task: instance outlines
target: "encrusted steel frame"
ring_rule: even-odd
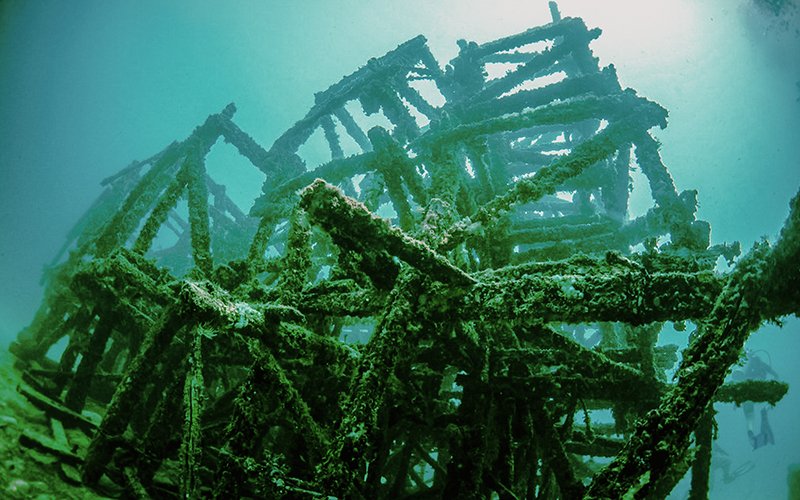
[[[726,275],[713,271],[719,256],[735,261],[739,244],[710,246],[709,224],[696,219],[697,192],[677,191],[649,128],[666,126],[667,111],[619,85],[613,67],[600,68],[587,44],[601,33],[576,18],[561,19],[554,5],[552,23],[485,44],[460,41],[460,54],[442,71],[420,35],[317,94],[313,109],[265,150],[233,123],[234,105],[212,116],[185,139],[103,181],[107,189],[75,227],[46,277],[44,303],[11,348],[26,368],[23,392],[53,418],[89,433],[92,445],[79,453],[50,448],[82,466],[84,483],[96,486],[104,473],[135,497],[442,498],[612,498],[662,496],[692,467],[694,499],[707,495],[714,402],[780,401],[788,387],[774,380],[723,384],[749,333],[765,321],[798,312],[799,197],[792,201],[790,216],[776,245],[758,244]],[[221,137],[266,176],[262,194],[247,215],[207,173],[204,158]],[[678,360],[677,347],[657,343],[664,323],[688,321],[698,326],[673,378],[666,377]],[[652,194],[653,207],[639,218],[628,219],[631,167],[642,169]],[[330,161],[310,170],[298,154],[318,129],[330,150]],[[380,114],[391,126],[364,130],[351,110],[359,104],[366,115]],[[174,245],[155,251],[152,245],[164,231],[173,233]],[[57,363],[45,356],[60,339],[68,339]],[[611,409],[614,423],[591,421],[599,409]],[[104,415],[98,424],[81,413],[88,406]],[[493,64],[509,72],[491,78]],[[364,342],[351,341],[366,330]]]

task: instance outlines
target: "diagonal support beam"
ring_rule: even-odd
[[[730,368],[738,359],[747,338],[763,321],[800,310],[800,293],[795,289],[799,273],[796,263],[800,257],[800,195],[796,195],[790,205],[790,215],[774,248],[765,243],[757,244],[738,264],[708,317],[701,326],[698,336],[684,353],[683,361],[676,375],[678,382],[662,399],[658,407],[648,413],[643,421],[639,424],[623,450],[592,482],[584,498],[621,498],[627,495],[646,496],[652,491],[653,486],[687,451],[690,435],[698,426],[703,415]]]
[[[342,191],[321,179],[317,179],[301,193],[300,206],[305,209],[312,221],[318,224],[330,234],[334,241],[361,250],[373,252],[382,250],[401,259],[433,279],[447,283],[466,285],[474,283],[474,279],[460,269],[451,264],[448,259],[436,252],[425,243],[410,236],[398,228],[392,226],[385,220],[373,214],[361,203],[344,195]]]

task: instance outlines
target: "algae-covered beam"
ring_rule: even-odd
[[[127,303],[124,299],[132,292],[137,297],[142,298],[152,305],[166,305],[173,301],[168,289],[164,287],[169,276],[141,256],[125,249],[121,248],[107,258],[93,261],[87,265],[76,274],[72,284],[73,290],[78,297],[89,303],[95,302],[109,304],[111,308],[120,307],[127,310]],[[140,310],[134,317],[144,314]]]
[[[257,168],[265,174],[268,182],[272,183],[298,175],[303,171],[302,166],[296,157],[290,155],[284,156],[272,151],[268,152],[262,147],[249,135],[240,129],[231,119],[236,108],[233,104],[229,104],[225,111],[218,118],[217,123],[219,130],[226,142],[232,144],[240,154],[249,160]]]
[[[622,224],[627,220],[630,195],[630,172],[631,148],[626,145],[618,150],[617,154],[608,161],[608,171],[606,179],[600,182],[601,199],[607,215],[610,219]]]
[[[62,333],[68,336],[69,341],[59,361],[59,365],[58,372],[62,372],[64,376],[60,376],[54,381],[59,394],[70,380],[70,376],[75,362],[78,356],[84,348],[86,344],[86,340],[89,334],[87,327],[93,321],[95,312],[93,308],[85,306],[79,309],[74,313],[63,323]]]
[[[495,195],[495,191],[494,187],[498,180],[493,178],[490,166],[487,162],[489,153],[488,146],[485,140],[478,140],[466,145],[464,152],[464,161],[469,161],[476,179],[480,187],[475,194],[476,203],[483,203],[489,200]]]
[[[353,280],[337,280],[335,281],[324,281],[304,291],[302,297],[298,302],[298,309],[305,314],[324,314],[330,316],[342,316],[365,317],[378,315],[385,306],[385,298],[377,294],[374,289],[367,289],[359,287]]]
[[[533,56],[515,71],[486,85],[483,91],[474,97],[473,101],[481,101],[498,97],[529,80],[548,72],[556,72],[554,67],[562,59],[566,57],[574,50],[581,45],[586,45],[600,35],[600,29],[587,30],[583,26],[582,29],[571,30],[568,36],[562,42],[555,45],[550,49]]]
[[[621,229],[616,234],[615,239],[632,245],[655,235],[665,234],[671,231],[683,231],[692,224],[696,207],[696,192],[684,191],[678,196],[681,203],[671,205],[671,209],[658,205],[650,209],[644,214],[622,225]],[[696,251],[703,250],[696,245],[692,249]]]
[[[187,155],[185,162],[187,177],[189,214],[192,249],[192,254],[196,268],[206,276],[210,276],[213,269],[213,262],[211,254],[211,245],[209,229],[208,200],[208,190],[206,182],[206,171],[204,161],[205,152],[193,148]]]
[[[281,303],[287,305],[299,304],[299,296],[304,286],[308,283],[311,264],[311,245],[310,241],[311,231],[305,211],[297,207],[292,212],[289,222],[289,231],[286,246],[286,253],[284,257],[277,290],[279,294]]]
[[[431,118],[435,118],[439,116],[439,110],[428,102],[425,98],[423,98],[419,91],[403,82],[399,82],[394,86],[399,95],[426,117]]]
[[[310,137],[320,119],[324,116],[332,114],[351,100],[360,98],[369,93],[373,87],[385,86],[397,75],[412,71],[418,63],[432,59],[426,45],[426,39],[420,35],[400,45],[395,49],[378,58],[370,60],[368,64],[342,79],[324,91],[315,94],[315,104],[302,119],[297,122],[274,142],[269,152],[294,152]]]
[[[174,181],[168,186],[151,212],[140,232],[132,250],[143,255],[147,253],[156,237],[159,229],[167,220],[170,213],[177,204],[186,187],[187,181],[186,165],[178,171]]]
[[[548,404],[549,399],[541,388],[545,385],[535,383],[530,386],[528,395],[520,398],[527,402],[539,452],[543,459],[544,471],[553,475],[563,498],[577,498],[583,493],[583,487],[572,466],[561,435],[555,425],[556,421]],[[550,347],[557,353],[561,347],[565,349],[566,358],[579,357],[587,366],[587,376],[591,376],[594,370],[601,370],[603,366],[613,366],[613,372],[618,374],[623,373],[623,378],[637,377],[636,372],[614,364],[600,355],[588,354],[588,351],[555,332],[538,324],[534,324],[530,327],[518,329],[517,336],[521,340],[525,340]],[[522,365],[510,366],[507,372],[511,377],[536,374],[536,365],[545,359],[534,354],[527,365],[523,359]],[[503,390],[493,385],[495,377],[490,377],[489,382],[493,387],[492,392],[503,394]],[[496,370],[503,365],[493,359],[492,368]],[[517,344],[518,338],[513,338],[512,345]],[[515,346],[512,351],[524,351]],[[516,360],[510,360],[512,364],[516,364]]]
[[[569,397],[585,400],[589,406],[599,409],[607,409],[618,403],[640,406],[653,403],[649,392],[651,388],[647,383],[641,383],[641,378],[632,379],[620,379],[605,375],[587,380],[580,372],[580,367],[561,365],[539,365],[537,374],[529,376],[519,377],[496,375],[493,380],[493,384],[505,393],[524,401],[530,399],[532,393],[559,400]]]
[[[390,382],[393,376],[396,363],[410,353],[410,342],[422,329],[416,316],[419,296],[418,292],[422,279],[418,273],[408,268],[401,273],[391,294],[385,311],[357,366],[349,396],[343,403],[342,420],[321,467],[322,478],[321,482],[328,492],[341,495],[359,491],[363,483],[369,462],[374,456],[377,443],[385,431],[380,427],[380,415],[390,396]]]
[[[54,267],[61,262],[65,253],[72,247],[65,267],[72,268],[91,250],[91,245],[102,231],[105,225],[119,209],[125,200],[127,194],[137,183],[140,179],[139,169],[156,161],[160,154],[142,162],[135,162],[116,176],[111,183],[95,200],[85,213],[74,225],[69,231],[63,244],[50,262],[50,266]],[[47,277],[49,273],[45,273],[43,279]],[[100,184],[106,186],[105,180]]]
[[[489,363],[487,346],[483,345],[477,348],[483,351],[483,360],[479,365],[474,367],[474,373],[460,381],[464,388],[460,398],[461,402],[457,411],[456,429],[451,429],[447,436],[449,440],[447,447],[450,456],[447,466],[447,473],[442,498],[485,498],[489,496],[489,487],[485,478],[491,478],[492,472],[489,467],[498,457],[497,436],[492,424],[492,416],[498,412],[496,396],[484,389],[489,381],[487,371]]]
[[[631,121],[626,120],[614,122],[590,139],[576,147],[567,155],[558,159],[548,166],[540,169],[534,177],[520,180],[507,192],[481,208],[472,220],[485,224],[497,217],[500,212],[508,210],[514,204],[535,201],[547,194],[553,194],[561,183],[579,174],[593,164],[610,156],[629,140],[634,133],[654,125],[665,118],[654,108],[650,114],[650,119],[644,114]]]
[[[402,186],[403,163],[408,161],[403,151],[393,140],[387,131],[381,127],[375,127],[369,130],[368,136],[373,146],[373,149],[378,155],[374,163],[377,170],[382,176],[390,199],[398,215],[398,221],[401,228],[405,231],[410,231],[415,223],[407,195]]]
[[[291,432],[297,433],[306,445],[308,465],[312,468],[319,462],[329,439],[311,415],[309,408],[274,357],[269,351],[261,349],[254,340],[249,340],[248,347],[254,361],[247,376],[240,386],[238,395],[234,403],[234,409],[226,431],[226,440],[221,462],[218,469],[214,491],[215,498],[238,498],[246,480],[246,473],[241,470],[240,461],[254,455],[260,447],[260,439],[254,439],[252,429],[263,429],[275,422],[271,415],[276,412],[280,421],[288,424]]]
[[[382,250],[401,259],[436,280],[462,285],[474,283],[473,279],[423,242],[411,237],[398,228],[392,226],[385,220],[372,214],[362,203],[347,197],[338,189],[318,178],[301,193],[301,206],[305,209],[312,221],[318,224],[330,234],[334,241],[342,242],[356,249],[373,252]]]
[[[291,423],[294,431],[299,433],[307,448],[309,465],[313,467],[320,462],[328,445],[328,437],[325,432],[313,418],[309,407],[272,354],[267,352],[262,352],[262,358],[257,360],[264,375],[272,385],[273,396],[285,411],[284,419]]]
[[[334,122],[330,116],[323,116],[320,121],[320,125],[324,133],[325,138],[329,145],[332,159],[336,159],[343,158],[344,156],[340,141],[339,136],[336,130]]]
[[[80,466],[82,460],[67,445],[37,431],[33,429],[23,428],[18,439],[20,445],[29,448],[34,448],[53,455],[64,463],[76,466]]]
[[[200,468],[202,460],[203,450],[201,444],[202,434],[201,421],[204,404],[205,394],[203,371],[203,364],[202,345],[204,336],[199,329],[195,328],[192,333],[192,347],[189,358],[189,368],[186,373],[183,402],[184,412],[184,419],[182,433],[182,443],[180,451],[181,471],[180,493],[182,498],[197,498],[199,493],[200,479]]]
[[[536,262],[531,262],[475,272],[473,276],[480,282],[497,284],[507,280],[517,280],[531,275],[552,276],[579,276],[600,275],[618,272],[635,271],[650,274],[695,273],[712,270],[714,265],[700,265],[694,255],[688,257],[675,253],[650,253],[625,255],[615,251],[606,251],[603,256],[590,256],[578,253],[564,259]],[[721,278],[719,284],[720,290],[723,285]],[[714,254],[714,261],[718,255]]]
[[[800,294],[797,290],[796,281],[800,272],[796,264],[800,256],[800,194],[791,201],[789,217],[774,248],[765,243],[757,244],[737,265],[710,313],[700,327],[699,333],[684,353],[681,365],[676,375],[678,382],[662,399],[658,407],[650,412],[637,426],[624,450],[595,478],[586,494],[586,498],[618,498],[630,493],[645,497],[656,482],[684,455],[689,445],[689,436],[695,430],[715,393],[722,384],[729,369],[738,360],[744,344],[752,331],[759,327],[762,321],[797,312],[800,307]],[[789,296],[776,296],[775,293],[784,293]]]
[[[453,305],[457,316],[463,319],[479,319],[486,321],[514,318],[531,318],[545,322],[559,322],[576,323],[602,321],[621,321],[634,324],[704,317],[712,309],[714,299],[722,289],[720,278],[710,271],[691,273],[672,272],[651,274],[643,269],[613,267],[606,270],[595,269],[585,274],[532,274],[498,282],[480,282],[462,297],[457,297]]]
[[[147,213],[151,205],[162,190],[163,184],[172,178],[171,172],[178,161],[183,153],[184,143],[176,143],[169,146],[128,195],[120,208],[107,223],[103,231],[96,241],[95,255],[101,257],[108,255],[116,248],[125,243],[130,234],[134,231],[142,216]]]
[[[384,114],[394,126],[393,135],[401,142],[406,142],[411,140],[419,135],[419,129],[415,119],[408,108],[398,95],[395,90],[391,88],[377,90],[373,90],[374,98],[378,99]]]
[[[418,35],[378,58],[371,59],[367,64],[334,84],[324,91],[315,94],[315,106],[311,109],[320,113],[328,113],[331,106],[340,106],[349,100],[354,98],[366,88],[377,83],[382,83],[392,79],[399,74],[415,70],[418,63],[422,63],[428,68],[438,69],[438,66],[427,47],[427,41],[424,36]]]
[[[487,119],[473,123],[467,123],[447,128],[433,129],[416,139],[412,146],[414,150],[434,149],[438,145],[459,143],[471,140],[476,137],[520,130],[536,126],[572,124],[585,120],[607,118],[610,122],[624,118],[637,117],[627,124],[626,136],[631,138],[642,130],[658,125],[662,127],[666,126],[666,110],[654,102],[637,96],[631,91],[626,91],[617,94],[604,96],[582,96],[563,102],[554,103],[518,113]],[[623,127],[617,127],[616,134],[603,133],[601,137],[614,137],[622,132]]]
[[[277,304],[262,304],[256,308],[245,302],[235,301],[231,295],[209,282],[198,282],[186,281],[181,284],[180,293],[181,312],[197,324],[203,322],[210,326],[225,328],[243,335],[250,339],[257,339],[270,348],[293,354],[319,353],[336,361],[339,368],[350,369],[356,356],[351,348],[335,340],[313,333],[297,324],[304,321],[304,315],[294,307]],[[271,326],[276,324],[280,325],[276,330]]]
[[[164,188],[174,177],[175,172],[180,168],[179,163],[186,154],[194,150],[199,157],[204,157],[219,136],[218,115],[210,115],[203,124],[196,128],[186,140],[173,143],[160,154],[158,159],[129,194],[120,208],[108,222],[96,242],[95,256],[104,257],[120,246],[125,244],[144,216],[149,211]],[[227,107],[222,114],[229,112]]]
[[[529,61],[534,54],[527,52],[501,52],[488,55],[482,59],[484,63],[490,64],[491,63],[501,63],[522,64]]]
[[[162,151],[145,160],[140,161],[134,160],[130,164],[114,174],[103,179],[100,183],[101,186],[113,185],[118,179],[134,176],[138,177],[140,170],[145,166],[157,160],[163,152]]]
[[[474,56],[482,59],[488,57],[492,56],[498,52],[506,51],[529,44],[544,40],[553,39],[566,35],[572,31],[585,31],[586,27],[582,18],[569,18],[562,19],[550,24],[534,27],[522,32],[485,43],[475,48]]]
[[[646,383],[642,372],[626,364],[613,361],[601,353],[585,347],[571,339],[539,323],[524,322],[521,326],[516,329],[517,337],[526,342],[541,347],[553,349],[560,361],[574,366],[588,379],[607,377],[622,380],[635,384],[642,384]]]
[[[695,454],[695,459],[692,465],[691,480],[691,485],[689,495],[689,500],[704,500],[708,498],[709,486],[709,478],[711,466],[713,433],[714,424],[713,411],[710,407],[701,418],[697,427],[694,432],[697,450]]]
[[[554,426],[554,421],[549,411],[541,400],[534,398],[531,411],[533,425],[536,432],[540,447],[540,453],[550,473],[554,475],[561,493],[561,498],[578,498],[582,495],[584,488],[571,465],[563,442]]]
[[[42,411],[52,418],[57,419],[66,425],[78,428],[88,435],[96,431],[98,425],[83,415],[72,410],[61,404],[57,401],[43,394],[25,383],[21,383],[16,390],[34,406]]]
[[[248,217],[239,207],[227,194],[225,185],[216,183],[208,174],[206,177],[206,181],[209,192],[214,196],[214,205],[224,212],[230,215],[237,224],[246,224],[248,221]]]
[[[625,443],[623,440],[594,435],[588,438],[585,433],[579,430],[574,430],[569,441],[564,442],[565,449],[573,454],[582,455],[587,455],[597,457],[611,457],[616,456],[623,447]]]
[[[371,145],[366,135],[349,112],[343,106],[332,113],[341,123],[347,132],[364,152],[371,151]]]
[[[639,137],[635,138],[635,153],[637,161],[642,171],[649,181],[649,184],[653,199],[658,205],[670,209],[677,203],[679,203],[678,194],[673,180],[668,170],[662,161],[659,152],[660,145],[649,133],[642,133]]]
[[[106,411],[104,418],[87,451],[83,472],[83,479],[86,484],[93,485],[99,480],[116,447],[116,442],[125,430],[131,417],[131,412],[144,388],[160,357],[176,334],[182,329],[186,319],[180,312],[178,306],[170,306],[147,333],[140,349],[130,364],[126,375],[118,387]]]
[[[250,339],[258,339],[268,347],[295,354],[322,353],[337,360],[339,367],[351,365],[355,355],[353,350],[335,340],[314,333],[296,324],[304,321],[303,314],[294,307],[276,304],[259,305],[257,309],[245,302],[238,302],[229,294],[209,282],[195,282],[187,281],[181,284],[180,295],[181,312],[196,322],[204,322],[210,326],[223,327],[241,334]],[[279,328],[275,329],[270,328],[275,324],[279,324]]]
[[[143,459],[138,464],[138,477],[149,484],[170,451],[167,443],[174,445],[177,436],[180,432],[180,426],[186,421],[180,417],[186,380],[180,374],[187,371],[187,360],[180,360],[184,362],[177,363],[170,379],[162,378],[165,382],[158,394],[152,394],[149,401],[151,408],[148,412],[149,419],[138,441]],[[186,354],[186,349],[181,349],[181,354]],[[173,351],[176,356],[178,353]]]
[[[290,205],[289,200],[295,199],[297,191],[307,186],[318,178],[322,178],[331,183],[336,184],[343,182],[350,182],[354,176],[374,170],[374,161],[377,156],[374,152],[370,151],[358,155],[332,160],[312,170],[296,176],[274,187],[256,200],[250,211],[251,216],[260,216],[274,219],[288,215]]]
[[[572,224],[566,223],[562,225],[550,227],[538,227],[529,229],[513,231],[509,234],[509,238],[516,244],[533,244],[548,241],[555,241],[567,239],[582,239],[604,233],[612,232],[620,226],[616,221],[604,218],[593,222],[578,224]]]
[[[512,148],[503,153],[508,163],[508,172],[512,178],[535,175],[538,169],[551,163],[555,157],[551,152],[554,146],[546,144],[539,148]],[[563,145],[563,149],[570,149],[568,145]]]
[[[138,476],[136,468],[131,465],[123,467],[122,474],[125,484],[127,492],[134,500],[149,500],[152,498],[140,480]]]
[[[763,402],[774,406],[779,401],[785,396],[788,391],[789,385],[783,382],[772,380],[749,380],[745,381],[725,384],[716,392],[714,401],[724,403],[733,403],[738,406],[746,402]]]
[[[257,274],[266,262],[264,257],[269,241],[275,229],[276,221],[274,217],[268,214],[261,217],[261,219],[252,240],[247,256],[247,263],[250,274]]]
[[[81,360],[71,381],[64,401],[66,406],[77,412],[82,412],[94,375],[106,349],[106,345],[118,320],[113,314],[100,310],[95,313],[100,316],[100,320],[89,338],[88,344],[82,353]]]
[[[656,104],[626,92],[612,97],[589,98],[543,107],[518,116],[486,121],[494,123],[476,130],[454,128],[452,140],[463,140],[477,133],[492,133],[527,125],[563,122],[567,116],[573,121],[587,118],[608,116],[612,123],[566,155],[559,158],[546,167],[541,168],[534,177],[519,180],[506,192],[481,207],[474,215],[459,222],[453,227],[454,238],[445,245],[450,249],[469,233],[480,233],[481,226],[488,226],[509,211],[514,205],[536,201],[548,194],[554,194],[561,184],[583,172],[588,167],[608,157],[631,141],[633,136],[655,125],[665,126],[666,111]]]

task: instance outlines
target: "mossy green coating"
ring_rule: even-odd
[[[185,188],[186,184],[187,171],[184,166],[178,173],[176,179],[167,189],[163,194],[148,218],[140,232],[132,251],[145,255],[150,248],[157,234],[158,230],[165,222],[170,212],[177,203]]]
[[[388,384],[393,376],[393,370],[400,357],[408,353],[414,335],[420,331],[420,326],[414,323],[417,301],[415,291],[421,279],[416,271],[409,269],[401,274],[389,298],[386,309],[366,350],[361,357],[352,384],[352,392],[343,404],[343,417],[321,469],[322,484],[330,491],[345,495],[362,485],[369,461],[373,459],[375,442],[379,437],[379,411],[390,395]]]
[[[746,402],[751,401],[764,402],[774,406],[785,396],[789,388],[788,384],[778,381],[748,380],[746,381],[725,384],[715,393],[715,401],[722,402],[729,402],[739,406]]]
[[[135,228],[139,218],[145,214],[153,200],[158,196],[160,189],[158,181],[167,177],[175,162],[179,161],[182,150],[181,144],[173,143],[164,151],[158,160],[126,198],[124,203],[111,220],[107,223],[104,231],[96,242],[96,255],[103,257],[125,242]]]
[[[709,409],[700,419],[697,427],[694,432],[696,451],[694,460],[691,471],[691,484],[689,496],[689,500],[694,500],[707,499],[709,491],[709,479],[711,466],[712,452],[713,431],[714,425],[713,410]]]
[[[192,346],[188,360],[189,368],[186,374],[183,397],[184,419],[182,429],[182,442],[180,451],[181,465],[181,476],[180,493],[183,498],[195,498],[199,495],[200,471],[202,460],[202,417],[205,395],[203,372],[203,343],[204,335],[195,328],[190,339]]]
[[[192,254],[196,268],[206,276],[210,276],[213,266],[210,250],[209,218],[208,213],[208,193],[205,176],[205,168],[201,153],[197,151],[191,151],[187,156],[185,166],[187,175],[189,214],[191,233]]]
[[[554,23],[485,44],[461,41],[459,55],[442,71],[420,36],[408,41],[317,95],[310,111],[265,150],[232,122],[235,105],[211,116],[186,139],[106,180],[110,189],[68,236],[76,245],[65,261],[48,273],[45,299],[31,326],[13,347],[20,358],[38,363],[57,339],[68,336],[70,345],[58,364],[26,374],[50,395],[58,374],[73,379],[64,397],[75,409],[100,391],[83,391],[99,384],[116,389],[85,459],[84,477],[92,485],[103,474],[141,496],[165,493],[187,497],[342,498],[549,498],[666,496],[697,457],[696,495],[702,496],[710,454],[707,411],[711,403],[778,402],[787,391],[780,381],[723,384],[724,375],[753,326],[798,310],[798,223],[796,206],[776,247],[760,246],[726,275],[714,271],[720,255],[733,264],[740,251],[736,243],[710,246],[710,226],[697,218],[698,192],[678,190],[648,129],[666,124],[666,110],[620,86],[614,67],[600,68],[588,45],[600,32],[554,10]],[[220,136],[266,176],[261,196],[246,215],[205,172],[205,156]],[[679,358],[676,345],[657,346],[663,324],[687,319],[702,325],[696,339],[682,357],[677,384],[666,377]],[[648,180],[654,204],[642,217],[627,220],[629,167],[634,160]],[[301,160],[301,148],[318,129],[323,132],[332,160],[314,168]],[[355,102],[368,114],[382,113],[392,127],[363,130],[346,108]],[[447,102],[433,107],[412,84],[419,79],[437,84]],[[58,401],[26,393],[51,415],[76,417]],[[151,249],[161,228],[169,228],[179,240],[171,249]],[[520,85],[557,72],[566,75],[559,83],[522,91]],[[518,71],[488,80],[485,64],[518,64]],[[188,222],[172,209],[185,191],[190,205]],[[549,39],[553,46],[537,54],[516,49]],[[581,456],[617,457],[605,471]],[[593,422],[591,410],[611,411],[613,425]],[[344,157],[345,133],[362,151]],[[155,472],[180,469],[180,480],[171,483]],[[387,205],[397,214],[390,219],[378,218]],[[431,122],[417,127],[416,111]],[[688,447],[693,431],[700,447]]]
[[[791,203],[789,217],[774,248],[770,248],[766,243],[758,244],[739,262],[711,311],[703,322],[700,334],[684,353],[681,365],[676,375],[678,382],[662,399],[658,407],[647,414],[646,420],[639,424],[629,441],[629,446],[602,472],[593,480],[587,498],[606,498],[624,495],[647,473],[650,482],[656,481],[687,448],[689,435],[696,427],[705,408],[722,383],[727,371],[737,360],[746,339],[763,321],[776,315],[796,312],[798,304],[792,300],[784,301],[774,298],[767,300],[764,292],[777,287],[770,282],[785,283],[784,279],[773,275],[771,271],[789,266],[800,257],[800,196],[796,196]]]
[[[526,274],[514,279],[498,281],[482,281],[470,289],[453,307],[459,316],[466,319],[495,320],[504,318],[534,317],[544,321],[564,321],[572,323],[619,320],[634,324],[641,324],[656,321],[701,318],[711,310],[713,297],[722,290],[720,280],[713,272],[683,273],[648,273],[644,270],[615,266],[590,266],[584,271]]]
[[[157,355],[165,350],[173,335],[177,334],[185,320],[173,307],[165,312],[149,331],[141,348],[128,370],[126,377],[120,384],[108,408],[102,423],[87,452],[83,469],[83,481],[88,484],[94,484],[100,479],[105,465],[111,457],[115,447],[108,440],[122,435],[130,417],[130,411],[137,401],[136,394],[140,394],[147,380],[147,376],[153,369],[157,360]]]
[[[465,273],[448,262],[446,258],[436,252],[423,242],[415,239],[370,213],[363,204],[345,196],[337,189],[319,178],[302,192],[300,205],[306,210],[314,222],[321,225],[331,236],[335,242],[341,241],[348,245],[372,251],[383,250],[401,259],[435,279],[456,284],[468,284],[475,281]]]
[[[289,305],[299,303],[300,294],[308,281],[311,264],[311,246],[310,242],[311,230],[304,210],[297,208],[293,212],[289,220],[289,232],[286,245],[287,249],[282,264],[282,270],[277,287],[281,303]]]
[[[94,330],[90,335],[87,347],[83,352],[81,360],[76,369],[75,374],[69,384],[65,398],[65,405],[76,412],[82,412],[92,379],[104,354],[106,346],[117,321],[113,314],[100,310],[99,314],[101,318]]]

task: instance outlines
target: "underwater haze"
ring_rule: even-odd
[[[547,1],[401,1],[202,2],[110,1],[40,2],[0,0],[0,344],[3,350],[30,321],[43,296],[39,277],[59,252],[71,228],[101,192],[101,181],[136,160],[143,160],[189,134],[211,114],[218,113],[231,101],[237,104],[236,123],[262,145],[269,145],[314,105],[314,95],[415,35],[424,34],[436,59],[442,64],[458,55],[457,39],[485,42],[551,22]],[[600,27],[604,33],[590,45],[603,66],[614,64],[622,87],[630,87],[669,110],[668,127],[652,133],[662,144],[661,154],[679,190],[696,189],[699,194],[698,217],[712,224],[711,244],[739,241],[744,251],[764,237],[774,242],[788,213],[788,203],[800,186],[800,7],[794,2],[742,0],[598,1],[561,0],[557,3],[563,17],[582,17],[589,28]],[[763,354],[790,390],[777,406],[767,409],[776,443],[752,450],[742,409],[729,404],[717,404],[718,444],[727,454],[731,469],[747,472],[727,483],[721,466],[712,469],[710,498],[786,498],[788,467],[800,463],[800,321],[790,316],[781,327],[768,324],[752,335],[746,346]],[[222,147],[211,151],[231,164],[223,174],[233,187],[228,194],[245,209],[258,196],[263,178]],[[635,184],[629,213],[634,217],[649,208],[650,193],[637,193]],[[670,498],[684,498],[689,488],[687,474]],[[685,334],[678,332],[668,342],[686,344]]]

